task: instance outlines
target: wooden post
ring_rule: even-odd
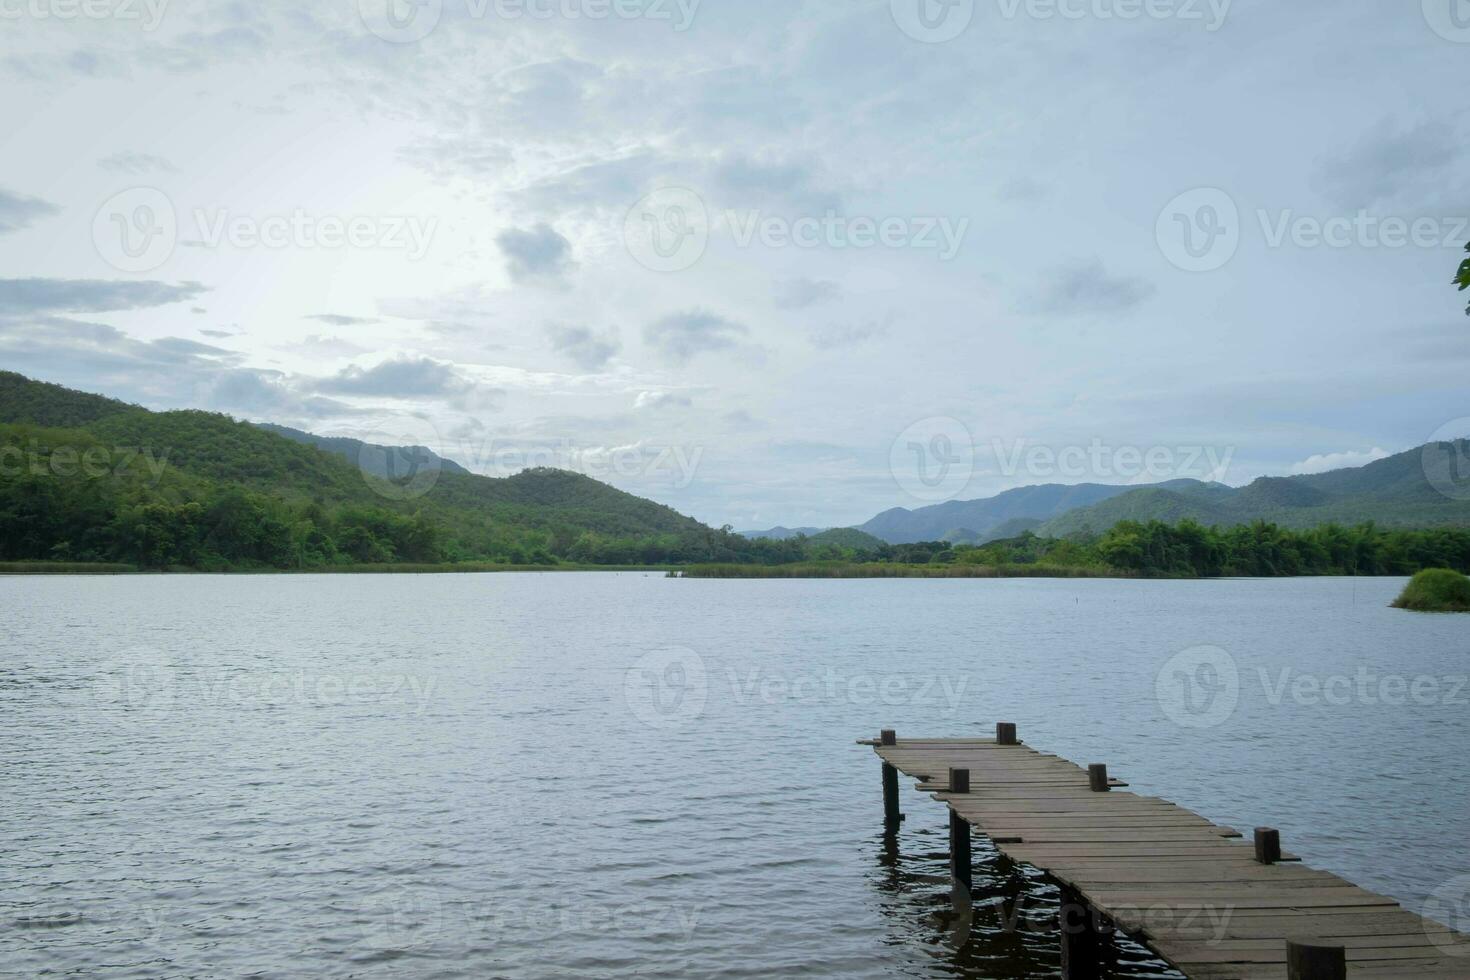
[[[1325,946],[1307,942],[1287,941],[1287,954],[1288,980],[1346,980],[1347,974],[1346,967],[1345,948],[1341,946]]]
[[[1082,896],[1072,888],[1064,886],[1061,891],[1060,923],[1062,972],[1063,980],[1101,980],[1102,945],[1103,937],[1093,910]]]
[[[893,730],[882,730],[880,733],[880,744],[883,746],[896,746],[896,732]]]
[[[968,892],[973,888],[972,852],[971,829],[969,823],[951,808],[949,814],[951,871],[954,881]]]
[[[1254,832],[1255,860],[1260,863],[1270,865],[1280,861],[1282,855],[1279,830],[1270,828],[1256,828]]]
[[[999,722],[996,727],[996,738],[997,744],[1002,745],[1011,746],[1019,744],[1017,736],[1017,727],[1015,723]]]
[[[955,794],[967,794],[971,793],[970,784],[970,769],[949,768],[949,792]]]
[[[1093,764],[1088,766],[1090,787],[1093,792],[1108,792],[1110,788],[1107,768],[1106,764]]]
[[[882,766],[882,778],[885,820],[885,831],[890,834],[896,833],[903,818],[899,806],[899,795],[898,772],[890,763],[884,762]]]

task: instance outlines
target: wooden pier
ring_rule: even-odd
[[[1200,980],[1332,980],[1411,977],[1470,979],[1470,938],[1405,910],[1395,900],[1366,891],[1330,873],[1306,867],[1282,848],[1279,833],[1269,828],[1255,829],[1252,841],[1166,800],[1117,791],[1123,787],[1101,764],[1086,768],[1021,744],[1013,724],[1000,724],[995,739],[898,739],[891,730],[870,741],[882,760],[885,825],[894,834],[901,820],[898,773],[918,780],[918,787],[949,807],[952,872],[957,886],[971,888],[971,829],[986,835],[1006,858],[1041,869],[1061,885],[1061,950],[1066,980],[1100,978],[1104,947],[1114,929],[1142,943],[1186,976]]]

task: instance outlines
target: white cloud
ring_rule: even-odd
[[[1375,461],[1386,458],[1392,454],[1380,448],[1376,447],[1366,451],[1347,451],[1314,455],[1291,465],[1288,470],[1289,475],[1303,475],[1318,474],[1340,469],[1361,467]]]

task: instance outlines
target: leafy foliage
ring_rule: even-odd
[[[1470,288],[1470,259],[1466,259],[1460,266],[1455,282],[1462,292]],[[1470,253],[1470,244],[1467,244],[1466,251]],[[1470,315],[1470,306],[1467,306],[1467,315]]]
[[[1427,612],[1470,612],[1470,578],[1452,569],[1427,569],[1416,574],[1393,605],[1398,608]]]

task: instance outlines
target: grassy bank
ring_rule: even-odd
[[[871,563],[814,562],[774,566],[711,564],[691,566],[678,574],[688,578],[829,579],[898,578],[1132,578],[1137,576],[1127,572],[1101,568],[1036,564],[1032,565],[934,565]]]
[[[0,575],[102,575],[133,574],[139,572],[135,565],[123,564],[29,561],[0,562]]]

